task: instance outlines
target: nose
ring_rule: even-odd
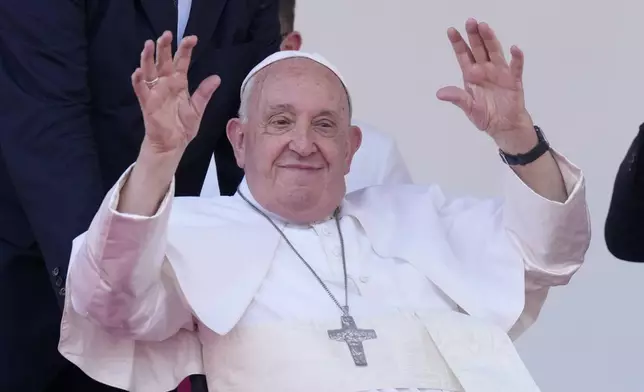
[[[313,132],[309,127],[301,125],[297,125],[295,129],[291,133],[292,137],[289,144],[289,148],[301,156],[309,156],[317,151],[317,147],[314,140]]]

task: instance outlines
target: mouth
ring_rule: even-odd
[[[323,167],[303,164],[286,164],[284,165],[278,165],[278,167],[286,169],[297,170],[314,171],[323,169]]]

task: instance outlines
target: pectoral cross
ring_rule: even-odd
[[[358,329],[352,316],[348,315],[343,315],[341,318],[342,328],[337,330],[329,330],[328,335],[331,340],[346,342],[348,346],[356,366],[367,366],[367,362],[362,341],[378,338],[374,329]]]

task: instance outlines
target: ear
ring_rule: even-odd
[[[233,118],[228,121],[226,128],[226,133],[229,141],[233,149],[237,164],[240,168],[244,169],[245,159],[245,146],[244,139],[245,137],[243,129],[243,124],[240,118]]]
[[[345,175],[349,173],[352,161],[356,153],[360,147],[362,142],[362,133],[361,129],[357,126],[350,126],[347,140],[348,146],[347,150],[346,163],[347,163]]]
[[[293,31],[285,36],[282,41],[280,46],[280,50],[284,51],[285,50],[292,50],[297,51],[301,49],[302,43],[302,38],[301,34],[297,31]]]

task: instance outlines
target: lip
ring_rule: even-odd
[[[283,168],[289,169],[306,170],[312,171],[316,170],[320,170],[323,168],[322,167],[303,164],[287,164],[283,165],[278,165],[278,167]]]

